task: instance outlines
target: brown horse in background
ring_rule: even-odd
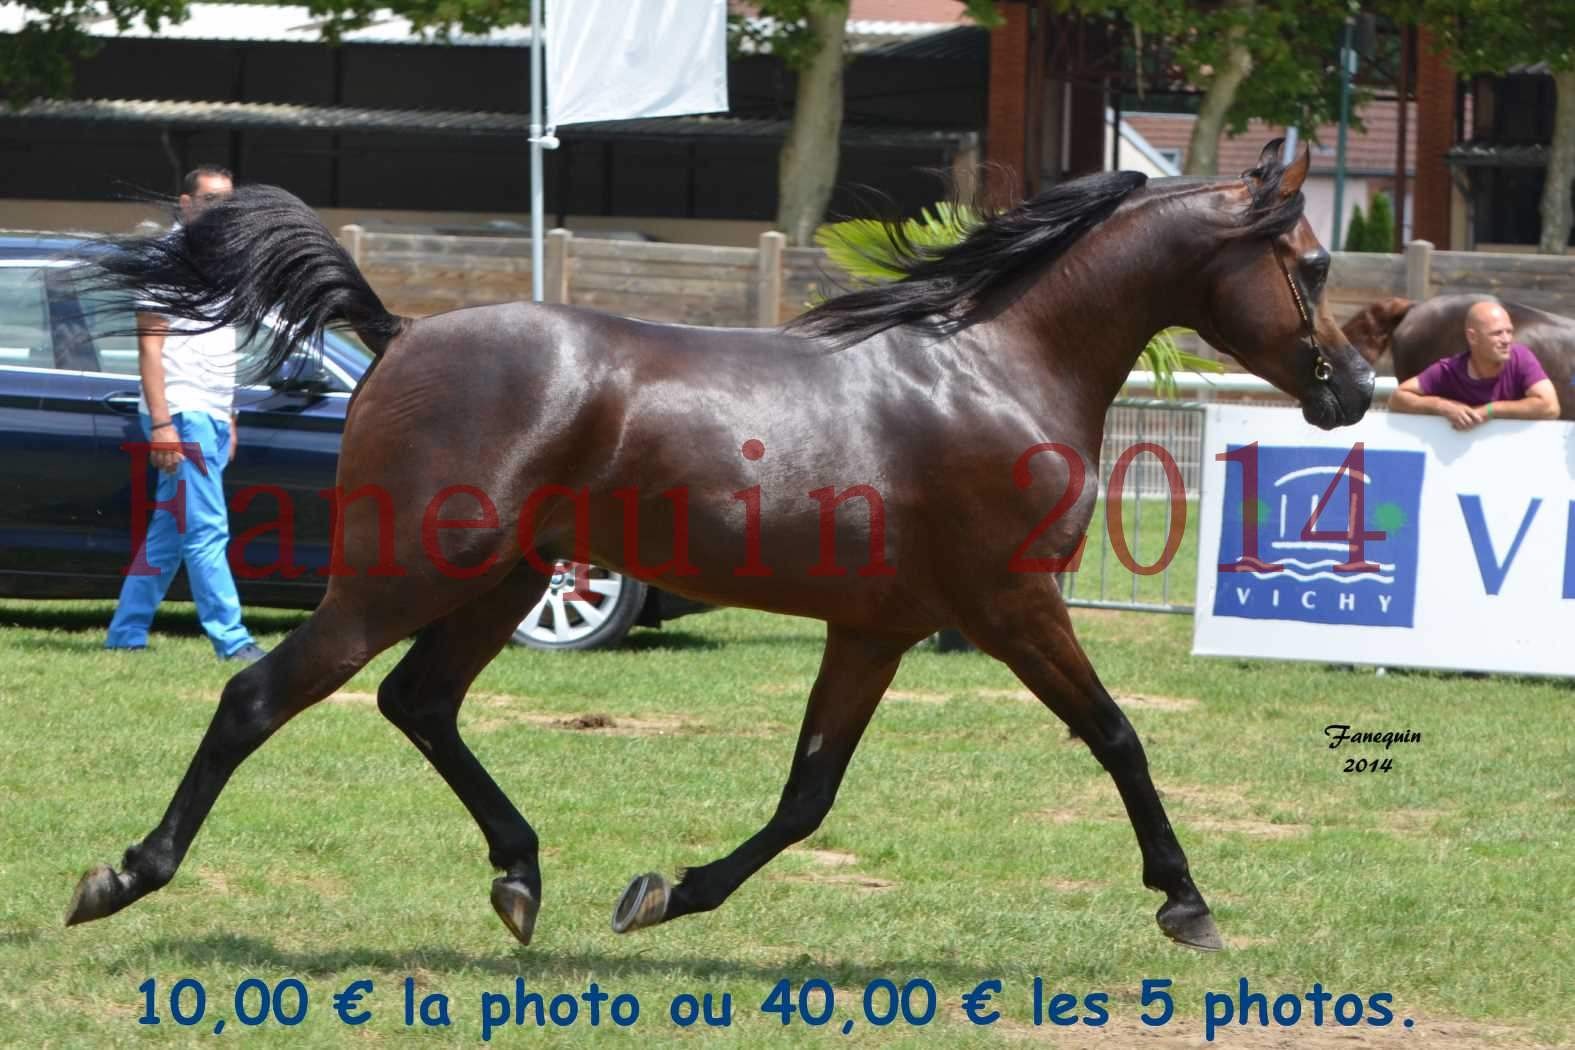
[[[1468,351],[1465,333],[1467,311],[1477,302],[1486,300],[1502,303],[1515,329],[1515,341],[1526,345],[1538,359],[1556,389],[1561,419],[1575,420],[1575,327],[1575,320],[1485,294],[1453,294],[1418,302],[1403,298],[1383,299],[1364,308],[1343,326],[1344,335],[1371,365],[1377,366],[1384,353],[1390,353],[1396,378],[1403,383],[1439,359]]]
[[[159,311],[214,323],[255,325],[270,314],[283,320],[260,370],[283,362],[294,344],[330,323],[351,326],[380,358],[353,396],[338,466],[341,492],[386,492],[397,511],[388,537],[377,499],[347,499],[336,527],[349,571],[333,575],[321,606],[262,660],[233,676],[161,823],[114,868],[99,865],[79,881],[67,923],[102,919],[168,883],[232,772],[287,721],[340,686],[378,653],[413,634],[416,640],[378,690],[379,709],[424,754],[477,820],[496,868],[491,902],[513,935],[528,944],[542,897],[537,835],[459,737],[455,718],[471,681],[500,650],[547,585],[543,559],[588,560],[627,572],[673,560],[660,585],[699,600],[825,620],[827,642],[779,803],[766,825],[726,857],[689,868],[675,883],[653,873],[635,877],[613,910],[619,933],[715,908],[782,850],[812,833],[828,813],[854,751],[906,650],[943,627],[955,627],[1011,671],[1087,745],[1115,781],[1140,844],[1143,883],[1165,894],[1157,922],[1177,942],[1212,950],[1223,943],[1151,781],[1142,744],[1081,650],[1049,566],[1078,548],[1091,519],[1105,413],[1152,334],[1184,325],[1300,401],[1307,421],[1326,430],[1360,420],[1371,402],[1373,374],[1320,305],[1329,259],[1301,214],[1308,153],[1282,167],[1276,141],[1241,178],[1157,180],[1116,172],[1063,184],[1004,212],[987,213],[960,245],[931,252],[894,240],[891,255],[906,279],[829,300],[783,331],[648,324],[566,306],[519,304],[465,309],[413,321],[389,314],[346,254],[303,202],[273,187],[245,187],[169,239],[127,239],[93,262],[89,282],[157,298]],[[473,526],[429,531],[420,509],[457,484],[469,488],[440,514]],[[380,572],[387,543],[403,575]]]

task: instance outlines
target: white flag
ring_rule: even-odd
[[[726,0],[546,0],[546,35],[548,124],[558,126],[583,122],[727,111]]]

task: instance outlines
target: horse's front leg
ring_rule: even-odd
[[[767,824],[725,858],[684,871],[677,885],[670,885],[660,874],[650,873],[634,878],[615,907],[612,926],[620,934],[719,906],[747,879],[787,847],[813,834],[830,810],[844,774],[866,726],[897,669],[903,653],[922,637],[878,634],[830,625],[823,657],[795,749],[790,773],[777,807]]]
[[[220,793],[238,766],[292,716],[331,693],[374,655],[399,637],[398,629],[377,630],[335,603],[326,602],[269,654],[232,677],[224,688],[217,709],[160,823],[149,835],[126,850],[119,871],[106,864],[91,869],[80,879],[66,913],[67,926],[104,918],[167,884],[173,877]]]
[[[1142,743],[1125,715],[1103,687],[1076,638],[1064,604],[1050,576],[1018,574],[1006,590],[992,591],[990,609],[980,609],[962,628],[980,648],[1006,663],[1029,689],[1083,741],[1115,782],[1138,840],[1142,856],[1144,885],[1167,894],[1156,918],[1163,932],[1180,943],[1204,950],[1221,950],[1223,943],[1209,909],[1192,880],[1185,857],[1151,779]]]

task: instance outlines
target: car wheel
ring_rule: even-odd
[[[582,650],[614,646],[624,638],[635,623],[646,600],[648,586],[637,579],[595,566],[558,561],[544,593],[513,634],[514,643],[544,650]],[[589,598],[575,596],[577,570]]]

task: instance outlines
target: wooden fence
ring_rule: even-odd
[[[574,304],[647,320],[723,326],[775,326],[799,314],[823,282],[824,253],[817,249],[788,249],[781,233],[765,232],[756,248],[723,247],[602,240],[555,230],[547,235],[544,251],[544,296],[547,302]],[[531,298],[531,247],[528,239],[378,233],[347,225],[338,236],[391,310],[411,317],[466,306]]]
[[[1442,295],[1462,293],[1488,294],[1551,312],[1575,317],[1575,256],[1438,251],[1427,241],[1411,241],[1403,255],[1360,253],[1334,253],[1326,299],[1337,321],[1343,322],[1370,302],[1392,296],[1420,300]]]
[[[722,247],[600,240],[556,230],[549,233],[544,254],[545,299],[651,320],[727,326],[777,325],[799,314],[823,287],[834,290],[836,277],[819,248],[787,248],[781,233],[764,233],[755,248]],[[1393,296],[1421,299],[1458,292],[1488,293],[1560,314],[1575,315],[1575,257],[1436,251],[1426,241],[1414,241],[1402,255],[1335,252],[1325,300],[1339,323],[1373,301]],[[530,299],[530,241],[524,238],[443,236],[373,232],[347,225],[339,236],[391,310],[416,317],[462,306]]]

